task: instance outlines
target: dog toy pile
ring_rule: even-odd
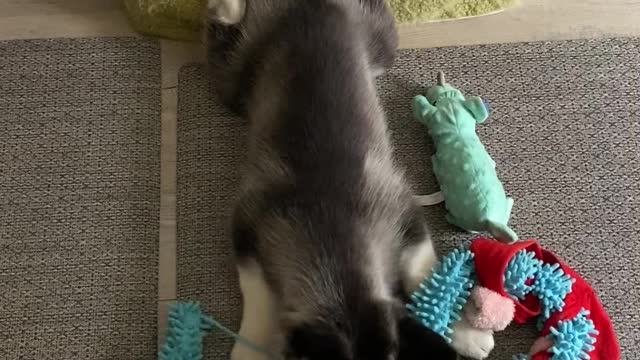
[[[452,325],[464,316],[471,326],[481,329],[496,331],[502,330],[514,319],[518,324],[537,317],[541,336],[532,346],[528,353],[514,356],[515,360],[612,360],[620,358],[620,349],[610,320],[590,285],[552,253],[542,248],[534,241],[524,241],[509,245],[488,239],[475,239],[468,248],[458,249],[447,255],[413,295],[409,309],[423,325],[451,341]]]
[[[443,73],[439,73],[437,85],[428,89],[426,97],[421,95],[415,97],[413,102],[414,116],[427,127],[436,148],[436,153],[432,158],[433,170],[440,186],[448,213],[446,217],[448,222],[468,231],[488,231],[498,240],[509,243],[518,240],[517,234],[507,226],[514,201],[506,196],[504,188],[497,175],[494,162],[484,147],[475,131],[476,125],[485,121],[489,115],[487,105],[478,97],[465,98],[459,90],[445,82]]]

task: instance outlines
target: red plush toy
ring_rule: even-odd
[[[468,303],[475,306],[465,306],[464,315],[474,327],[501,331],[507,325],[511,317],[518,323],[523,323],[533,318],[540,318],[542,322],[542,337],[535,342],[527,355],[520,355],[520,359],[542,360],[559,359],[582,359],[585,354],[592,360],[619,360],[621,355],[617,339],[611,322],[591,286],[574,271],[549,251],[541,248],[536,241],[524,241],[510,244],[488,239],[475,239],[469,249],[474,255],[476,282]]]

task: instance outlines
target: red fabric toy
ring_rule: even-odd
[[[478,284],[509,299],[504,286],[504,275],[510,260],[522,249],[534,253],[536,258],[546,264],[558,264],[565,274],[575,279],[570,292],[565,296],[563,310],[553,312],[543,325],[542,336],[533,346],[530,354],[532,360],[549,360],[554,355],[546,351],[555,344],[545,339],[551,332],[552,327],[557,329],[559,322],[576,318],[584,310],[591,312],[587,316],[594,324],[598,334],[593,336],[596,340],[595,349],[587,353],[591,360],[619,360],[621,355],[617,339],[611,321],[591,286],[572,269],[561,261],[556,255],[540,247],[536,241],[524,241],[511,244],[506,244],[495,240],[479,238],[473,241],[469,249],[474,253],[474,260]],[[540,299],[530,292],[523,300],[514,301],[515,305],[514,320],[519,323],[523,323],[542,314]]]

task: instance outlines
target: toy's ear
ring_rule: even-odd
[[[467,110],[470,111],[477,123],[479,124],[483,122],[487,119],[489,115],[488,110],[483,101],[480,97],[472,97],[465,100],[464,105]]]
[[[515,304],[512,300],[497,293],[487,288],[479,286],[474,286],[471,292],[471,296],[463,308],[463,312],[465,317],[472,327],[486,330],[501,331],[505,329],[513,320],[515,312]]]
[[[430,104],[426,97],[422,96],[423,95],[419,95],[414,98],[412,104],[414,115],[416,119],[425,125],[428,125],[428,119],[427,115],[428,115],[438,110],[436,107]]]

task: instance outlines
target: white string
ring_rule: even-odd
[[[418,205],[423,206],[430,206],[438,204],[444,201],[444,196],[443,198],[442,192],[438,191],[438,192],[428,195],[414,196],[414,199]]]

